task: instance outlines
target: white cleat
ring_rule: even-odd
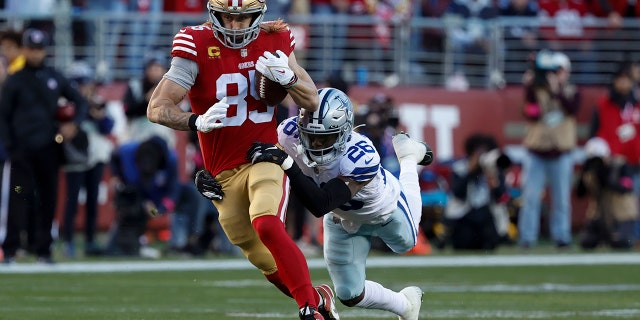
[[[403,289],[399,292],[407,298],[408,302],[407,308],[403,314],[398,317],[399,320],[418,320],[421,306],[422,302],[423,292],[419,287],[414,286],[410,286]]]
[[[429,145],[424,142],[420,142],[413,139],[409,137],[409,135],[403,132],[401,132],[394,136],[392,140],[393,146],[398,159],[401,160],[404,158],[410,157],[414,158],[419,165],[430,165],[433,161],[433,152]]]

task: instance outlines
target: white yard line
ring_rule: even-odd
[[[624,253],[594,254],[566,254],[490,256],[386,256],[370,257],[367,262],[368,268],[402,267],[438,267],[501,266],[535,266],[584,265],[609,265],[613,264],[640,265],[640,253]],[[157,261],[142,260],[97,262],[67,262],[50,265],[31,263],[15,263],[8,265],[0,264],[0,274],[39,273],[98,273],[121,272],[174,271],[203,270],[242,270],[255,268],[247,261],[240,258],[224,259],[212,258],[207,260]],[[319,258],[308,259],[309,268],[316,269],[325,267],[324,261]]]

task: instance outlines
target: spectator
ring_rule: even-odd
[[[637,200],[634,196],[633,189],[632,171],[625,158],[619,155],[611,157],[610,150],[606,141],[598,136],[588,140],[584,147],[587,157],[582,167],[581,173],[576,187],[577,195],[581,197],[589,196],[589,203],[587,210],[587,218],[580,242],[583,249],[593,249],[602,243],[609,244],[612,248],[623,249],[631,249],[634,244],[634,227],[638,214]]]
[[[7,74],[11,75],[24,67],[25,63],[25,57],[23,53],[22,42],[22,32],[10,29],[5,31],[0,34],[0,54],[6,59],[7,67]]]
[[[468,70],[467,66],[474,65],[486,66],[485,58],[489,52],[489,45],[490,35],[486,23],[499,16],[498,8],[489,0],[453,0],[449,5],[443,17],[450,41],[452,47],[454,70],[449,76],[460,77],[464,77]]]
[[[66,198],[62,228],[62,236],[64,243],[64,252],[67,257],[74,258],[76,250],[74,241],[75,221],[78,209],[78,197],[81,189],[85,189],[85,220],[84,229],[85,241],[84,250],[85,256],[101,255],[102,249],[96,241],[96,227],[98,212],[99,187],[103,177],[104,166],[108,163],[114,146],[109,136],[114,124],[114,120],[106,114],[104,98],[98,94],[98,85],[95,80],[92,68],[85,61],[76,61],[71,66],[68,75],[71,82],[86,99],[89,104],[88,118],[81,125],[81,129],[86,133],[88,141],[88,156],[85,163],[65,165],[63,168],[66,173]]]
[[[625,158],[627,163],[632,166],[634,172],[633,176],[634,192],[638,196],[640,188],[640,133],[640,103],[634,92],[635,83],[633,73],[634,68],[632,63],[625,62],[619,65],[613,75],[609,93],[599,99],[591,121],[591,134],[604,139],[607,143],[613,156],[621,156]],[[640,236],[640,230],[638,230],[636,236]]]
[[[598,60],[593,49],[594,44],[593,41],[595,30],[593,24],[593,15],[589,10],[586,1],[562,0],[539,0],[538,18],[540,25],[541,42],[541,47],[556,51],[561,51],[568,55],[573,60],[577,62],[577,70],[582,74],[594,73],[592,62]]]
[[[107,49],[104,53],[106,68],[117,69],[123,69],[132,74],[140,73],[145,59],[144,53],[154,51],[158,45],[157,38],[160,30],[161,18],[164,6],[164,0],[121,0],[117,1],[107,0],[88,0],[83,7],[88,13],[97,14],[108,13],[106,32],[102,36],[106,43],[105,48]],[[124,43],[126,48],[125,56],[123,65],[117,65],[119,55],[118,50]],[[87,34],[94,35],[96,26],[94,21],[87,21]],[[94,36],[88,36],[89,44],[93,41]],[[109,80],[114,75],[108,75]]]
[[[370,139],[381,156],[381,164],[394,175],[398,177],[399,171],[399,164],[392,145],[392,137],[396,132],[399,122],[392,97],[380,93],[373,96],[367,103],[367,108],[366,112],[358,114],[356,118],[356,123],[365,125],[359,131]]]
[[[165,139],[171,148],[175,147],[175,133],[171,129],[151,123],[146,116],[148,106],[150,98],[159,82],[167,70],[166,61],[158,56],[152,56],[146,61],[142,78],[135,78],[129,80],[126,91],[123,98],[123,104],[128,122],[128,136],[125,141],[129,140],[142,141],[156,135]]]
[[[331,41],[333,48],[326,57],[322,56],[318,57],[320,63],[326,63],[324,70],[327,74],[337,71],[342,71],[345,57],[345,48],[347,47],[348,17],[350,4],[350,0],[310,0],[310,11],[313,16],[317,18],[319,23],[313,24],[319,30],[310,30],[311,34],[327,34],[331,37]],[[309,50],[317,52],[326,52],[321,48],[310,47]],[[328,32],[325,28],[329,28]]]
[[[430,52],[436,52],[440,53],[444,52],[445,34],[442,28],[425,28],[422,35],[422,45],[424,49]],[[425,18],[440,18],[444,15],[452,0],[421,0],[421,16]]]
[[[573,172],[573,161],[570,153],[576,147],[577,133],[575,116],[579,107],[579,93],[575,85],[563,80],[568,79],[568,75],[562,75],[560,55],[546,50],[538,53],[534,63],[532,79],[525,84],[525,102],[524,115],[528,122],[523,144],[527,152],[522,164],[524,179],[522,194],[522,207],[518,217],[519,241],[521,246],[528,248],[535,245],[538,239],[540,219],[540,207],[543,189],[547,183],[550,190],[551,201],[550,234],[557,248],[565,248],[571,245],[571,183]]]
[[[315,84],[304,68],[298,64],[294,50],[296,41],[286,23],[280,20],[262,24],[267,8],[264,1],[232,1],[210,0],[206,4],[211,19],[202,25],[183,27],[174,37],[171,66],[152,95],[147,114],[150,121],[173,129],[197,131],[206,169],[199,172],[195,179],[199,187],[206,186],[218,191],[224,190],[226,197],[213,192],[211,198],[219,211],[221,224],[231,242],[241,248],[244,254],[283,294],[294,298],[301,319],[334,319],[333,295],[327,285],[318,291],[313,288],[304,256],[287,233],[283,222],[284,206],[280,205],[288,198],[288,188],[284,187],[284,173],[274,164],[250,165],[245,152],[255,140],[277,141],[275,107],[267,105],[255,97],[252,85],[254,71],[281,85],[300,108],[318,109],[318,96]],[[188,95],[193,113],[182,110],[176,105]]]
[[[7,150],[11,163],[11,184],[16,192],[12,192],[10,198],[7,234],[3,246],[6,261],[12,262],[20,245],[19,231],[30,204],[37,207],[35,220],[34,251],[40,262],[53,263],[51,252],[53,239],[51,231],[56,208],[58,189],[58,172],[62,161],[57,155],[63,154],[60,142],[73,139],[87,113],[87,102],[61,73],[53,68],[45,65],[46,47],[49,43],[49,35],[39,29],[29,29],[24,32],[22,40],[26,61],[25,67],[7,80],[2,90],[0,101],[0,140]],[[75,111],[71,121],[58,120],[59,112],[58,100],[62,96],[75,104]]]
[[[510,50],[520,50],[526,53],[533,52],[538,50],[538,33],[537,28],[529,25],[514,23],[506,31],[505,40],[510,39],[518,39]],[[529,19],[538,16],[538,6],[531,0],[510,0],[505,8],[501,8],[500,17]]]
[[[493,250],[499,245],[501,238],[506,237],[508,218],[505,205],[509,198],[505,184],[505,171],[510,164],[510,160],[504,155],[500,151],[495,140],[492,136],[481,134],[473,134],[466,139],[465,144],[466,157],[453,163],[452,170],[451,195],[448,200],[445,215],[448,227],[448,237],[454,249],[461,250]]]
[[[204,13],[204,9],[200,0],[176,0],[172,1],[164,1],[164,11],[168,12],[183,13]]]
[[[199,203],[193,195],[199,197],[198,193],[186,183],[180,181],[178,175],[177,153],[169,148],[163,138],[154,136],[141,142],[135,141],[123,144],[117,149],[112,158],[111,167],[113,175],[116,179],[116,197],[117,221],[112,227],[110,240],[107,253],[114,255],[145,255],[145,242],[140,240],[146,230],[148,217],[167,214],[171,214],[171,221],[172,237],[169,245],[179,250],[184,250],[188,243],[189,235],[187,231],[190,223],[194,223]]]
[[[265,14],[265,20],[271,20],[282,19],[286,17],[290,12],[294,1],[290,0],[272,0],[268,2],[269,10]],[[304,0],[300,0],[300,2],[304,2]]]
[[[12,29],[8,29],[0,33],[0,64],[2,68],[0,85],[0,92],[8,76],[23,68],[25,62],[25,58],[23,54],[22,41],[22,33]],[[10,162],[6,161],[8,156],[6,151],[0,140],[0,217],[6,217],[8,214],[8,208],[10,188],[9,180]],[[6,176],[6,181],[2,178]],[[0,238],[0,243],[4,240]],[[6,218],[0,220],[6,221]]]
[[[634,15],[629,15],[630,11],[630,2],[627,0],[588,0],[586,1],[589,6],[589,11],[595,15],[595,17],[607,19],[608,24],[611,28],[616,29],[622,27],[623,19],[628,16],[632,16]]]

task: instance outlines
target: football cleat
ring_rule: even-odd
[[[397,318],[400,320],[418,320],[420,310],[422,302],[423,292],[419,287],[414,286],[410,286],[403,289],[399,292],[407,298],[408,302],[407,307],[404,313]]]
[[[321,297],[321,301],[318,306],[318,312],[327,320],[339,320],[340,318],[337,311],[335,304],[334,294],[330,286],[326,285],[327,284],[323,284],[318,286],[314,287]]]
[[[307,305],[305,307],[301,308],[299,312],[299,316],[301,320],[325,320],[325,318],[314,308]]]
[[[417,141],[409,137],[409,135],[403,132],[401,132],[394,136],[393,135],[392,143],[396,154],[399,160],[408,157],[413,157],[419,165],[427,166],[433,162],[433,152],[430,146],[426,143]]]

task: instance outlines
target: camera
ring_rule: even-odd
[[[509,168],[512,164],[511,159],[499,149],[495,148],[480,155],[479,160],[479,164],[485,173],[497,173],[505,170]]]

